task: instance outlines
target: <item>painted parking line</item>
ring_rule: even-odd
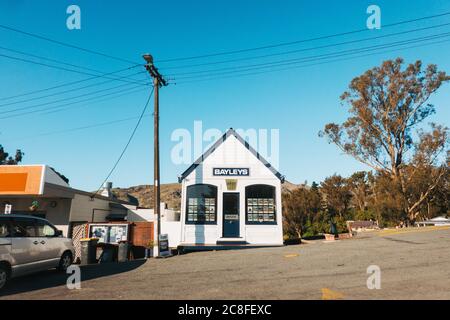
[[[332,290],[328,288],[323,288],[321,289],[322,295],[322,300],[335,300],[342,299],[344,298],[344,294],[341,292]]]
[[[300,255],[298,254],[288,254],[283,257],[288,258],[292,258],[297,257]]]
[[[388,230],[384,230],[382,231],[378,234],[380,237],[388,235],[401,234],[415,233],[428,232],[440,230],[446,230],[450,229],[450,226],[443,226],[439,227],[433,226],[435,227],[426,227],[410,229],[402,229]]]

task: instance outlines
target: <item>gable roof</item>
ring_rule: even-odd
[[[229,137],[232,135],[248,149],[256,158],[262,162],[264,166],[268,168],[276,177],[280,179],[283,184],[285,180],[285,176],[280,173],[266,160],[246,141],[232,128],[231,128],[226,131],[226,133],[219,139],[204,153],[185,171],[179,176],[178,180],[180,183],[193,171],[211,154]]]

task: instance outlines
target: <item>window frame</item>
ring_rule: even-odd
[[[185,211],[185,224],[188,225],[216,225],[218,224],[217,220],[218,212],[217,214],[218,200],[218,188],[216,185],[201,183],[199,184],[193,184],[186,187]],[[205,186],[212,187],[214,191],[215,195],[214,197],[215,201],[214,208],[214,217],[215,215],[214,221],[191,221],[187,218],[189,218],[189,189],[194,187],[198,187],[199,186]],[[207,214],[204,211],[203,215]],[[212,213],[207,213],[210,214]]]
[[[271,185],[267,184],[253,184],[251,185],[247,185],[244,190],[245,194],[245,221],[246,225],[278,225],[277,212],[277,201],[276,190],[276,186]],[[250,198],[254,199],[255,197],[254,196],[250,197],[248,195],[248,189],[252,187],[270,187],[273,191],[273,199],[274,213],[273,211],[274,217],[274,221],[249,221],[248,216],[249,215],[248,208],[248,199]],[[254,213],[252,212],[252,214],[256,214]]]

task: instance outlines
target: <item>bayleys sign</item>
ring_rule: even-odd
[[[213,168],[213,175],[216,176],[249,176],[250,172],[250,169],[248,168]]]

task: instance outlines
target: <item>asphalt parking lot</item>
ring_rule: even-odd
[[[0,299],[450,299],[450,227],[382,231],[367,233],[351,239],[326,243],[320,239],[306,244],[285,247],[192,253],[165,259],[154,259],[83,267],[81,289],[70,290],[65,286],[67,275],[50,271],[13,280],[0,294]],[[369,276],[366,269],[371,265],[377,265],[381,271],[381,288],[369,290],[366,283]]]

